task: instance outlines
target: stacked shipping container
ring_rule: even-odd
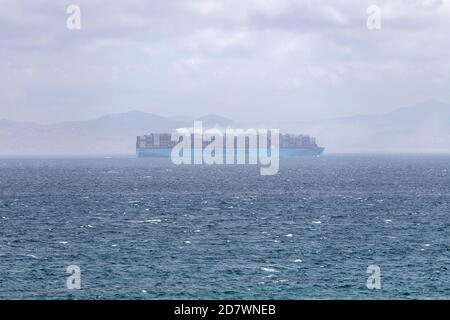
[[[171,134],[163,133],[153,133],[146,135],[137,137],[136,148],[140,149],[143,148],[171,148],[175,146],[178,142],[172,141],[171,138]],[[305,135],[281,134],[279,142],[280,148],[316,148],[317,144],[315,138]],[[248,148],[249,146],[249,138],[245,136],[245,147]],[[208,141],[203,141],[202,146],[205,147],[211,142]],[[226,146],[226,137],[224,136],[223,146]],[[191,142],[193,146],[194,135],[191,135]],[[236,147],[238,139],[235,138],[234,144]],[[271,142],[268,138],[268,146],[270,146]],[[184,138],[180,138],[179,142],[180,141]]]

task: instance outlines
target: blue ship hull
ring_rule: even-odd
[[[318,147],[312,147],[308,148],[280,148],[279,153],[280,157],[291,157],[314,156],[320,156],[324,152],[324,148]],[[166,158],[171,156],[172,148],[137,148],[136,151],[138,158]],[[246,154],[253,153],[253,152],[257,153],[257,150],[250,150],[240,149],[242,150],[237,150],[237,154],[245,153]]]

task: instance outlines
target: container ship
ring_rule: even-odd
[[[323,154],[324,148],[318,146],[315,138],[306,135],[284,134],[279,134],[279,156],[284,157],[313,156],[319,156]],[[149,135],[137,136],[136,145],[136,153],[138,157],[171,157],[172,148],[180,142],[172,141],[171,134],[165,133],[150,133]],[[241,149],[239,149],[237,139],[235,136],[235,141],[236,153],[240,150],[246,150],[247,154],[249,151],[249,142],[247,137],[244,144]],[[203,149],[211,142],[208,141],[203,141],[202,145]],[[267,145],[270,147],[271,140],[269,138]],[[224,140],[223,146],[226,150],[226,144]],[[191,135],[192,142],[194,138],[193,135]]]

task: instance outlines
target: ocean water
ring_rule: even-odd
[[[333,156],[283,160],[277,176],[260,176],[258,166],[174,166],[165,159],[104,158],[96,159],[0,159],[0,299],[347,299],[383,299],[450,298],[450,156]],[[81,271],[81,290],[66,289],[68,265],[78,265]],[[381,271],[381,289],[369,290],[366,285],[368,265],[378,265]]]

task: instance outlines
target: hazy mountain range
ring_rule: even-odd
[[[450,153],[450,105],[440,102],[430,101],[413,106],[399,109],[389,113],[373,115],[364,115],[311,122],[291,122],[266,125],[273,128],[277,126],[284,132],[309,134],[317,137],[320,144],[329,152],[386,152],[405,153],[412,152],[435,153]],[[0,120],[0,156],[51,155],[82,155],[135,154],[135,136],[151,132],[170,132],[179,127],[191,127],[194,119],[183,117],[165,117],[138,111],[131,111],[125,113],[106,115],[94,120],[66,122],[48,125]],[[199,118],[207,127],[262,127],[262,124],[239,123],[217,115],[210,115]]]
[[[85,121],[64,122],[55,124],[45,125],[33,123],[16,122],[7,120],[0,120],[0,156],[29,155],[106,155],[135,154],[136,136],[152,132],[172,132],[175,128],[186,127],[192,127],[194,119],[168,118],[149,113],[137,111],[131,111],[124,113],[106,115],[96,119]],[[232,120],[214,115],[210,115],[198,118],[206,125],[213,127],[236,126]]]

